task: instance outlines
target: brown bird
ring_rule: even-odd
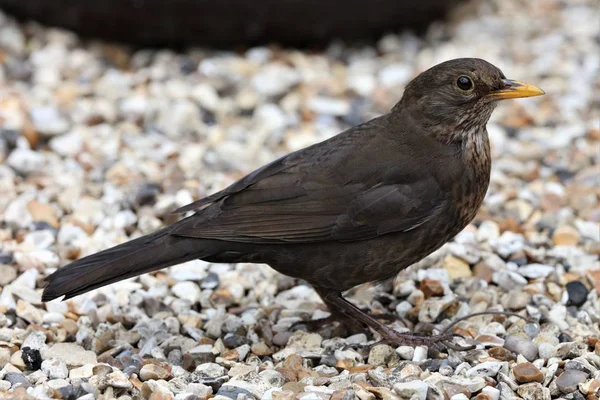
[[[506,79],[501,70],[484,60],[464,58],[444,62],[422,73],[407,85],[402,98],[389,113],[352,128],[325,141],[289,154],[253,172],[221,191],[181,208],[177,212],[196,211],[192,215],[156,232],[72,262],[49,276],[43,295],[44,302],[62,296],[66,299],[121,280],[195,259],[225,263],[247,262],[268,264],[281,273],[307,281],[313,286],[334,315],[359,321],[376,331],[390,344],[426,344],[449,340],[451,335],[422,337],[397,332],[368,315],[342,297],[343,292],[359,284],[387,279],[433,252],[461,231],[475,217],[488,188],[491,164],[486,124],[498,100],[542,95],[543,91],[532,85]]]

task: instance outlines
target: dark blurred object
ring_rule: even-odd
[[[334,38],[352,41],[357,40],[374,39],[383,33],[408,27],[417,29],[425,27],[431,21],[442,16],[454,4],[461,0],[216,0],[109,0],[99,1],[77,0],[0,0],[0,8],[19,18],[35,20],[44,24],[70,29],[82,35],[149,46],[205,45],[214,46],[251,45],[272,42],[290,45],[303,46],[324,43]]]

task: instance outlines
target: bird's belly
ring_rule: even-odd
[[[419,228],[405,233],[393,233],[365,241],[349,242],[331,242],[307,245],[287,246],[274,257],[266,262],[281,273],[306,280],[313,285],[343,291],[363,283],[388,279],[395,276],[399,271],[419,261],[440,247],[463,229],[466,223],[461,223],[455,219],[447,219],[445,223],[426,224]]]

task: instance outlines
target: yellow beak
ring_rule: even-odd
[[[545,92],[539,88],[535,86],[530,84],[508,79],[503,79],[504,87],[501,89],[493,91],[488,95],[494,99],[499,100],[530,97],[539,96],[545,94]]]

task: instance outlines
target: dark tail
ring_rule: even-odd
[[[201,240],[174,236],[168,234],[174,226],[170,226],[149,235],[141,237],[75,261],[59,269],[54,273],[46,278],[47,285],[44,290],[41,301],[49,301],[64,295],[65,300],[103,286],[142,274],[206,256],[211,253],[202,250]]]

